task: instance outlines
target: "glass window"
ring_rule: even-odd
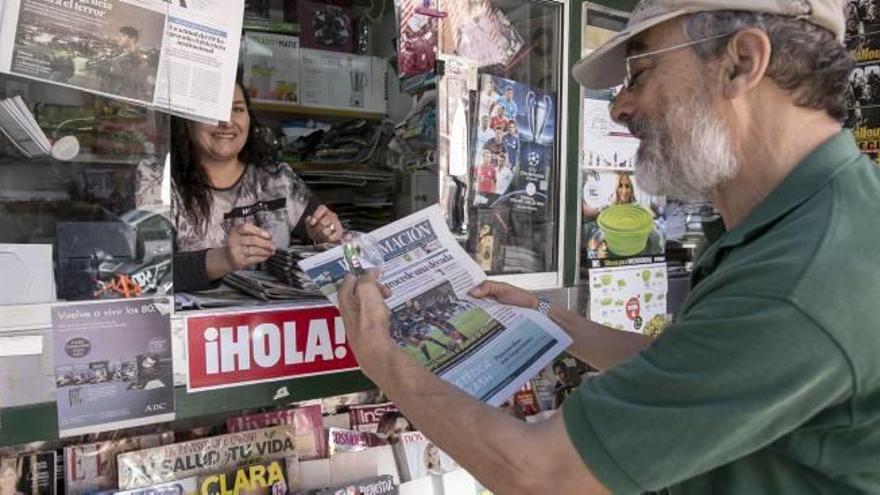
[[[458,146],[468,149],[468,166],[465,171],[450,159],[447,168],[449,176],[446,187],[454,189],[444,203],[453,231],[458,232],[467,249],[483,269],[494,275],[556,272],[558,264],[558,236],[560,152],[561,28],[563,5],[557,2],[504,1],[500,2],[471,1],[458,12],[451,14],[441,33],[441,46],[444,53],[475,61],[478,69],[476,92],[469,105],[470,133],[458,135],[451,128],[440,140],[447,139],[451,157]]]
[[[168,140],[167,118],[162,114],[137,106],[49,84],[4,75],[0,77],[0,99],[14,106],[16,118],[3,118],[0,151],[0,268],[8,291],[0,290],[0,304],[11,304],[121,297],[125,294],[164,294],[170,287],[171,232],[163,208],[161,186]],[[24,131],[45,145],[19,150],[12,140]],[[53,288],[33,281],[55,279]]]

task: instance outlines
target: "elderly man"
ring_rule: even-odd
[[[843,1],[722,0],[645,0],[635,9],[627,29],[576,65],[574,75],[582,85],[595,89],[624,83],[612,108],[613,117],[641,139],[636,170],[642,187],[652,194],[710,198],[721,212],[724,226],[694,266],[691,292],[674,324],[653,342],[640,335],[609,330],[506,284],[488,282],[473,295],[544,310],[575,338],[570,352],[604,372],[585,381],[566,399],[560,415],[530,426],[481,404],[429,374],[397,349],[388,336],[388,313],[374,275],[346,280],[339,297],[347,332],[364,370],[432,440],[497,493],[566,494],[663,492],[693,494],[880,493],[880,277],[876,266],[880,255],[880,171],[859,152],[850,133],[841,128],[850,59],[840,40],[844,30]]]

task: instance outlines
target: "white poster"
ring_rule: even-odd
[[[613,268],[593,269],[589,271],[590,287],[590,319],[605,326],[655,336],[661,332],[666,323],[668,283],[666,266],[665,262],[650,264]]]
[[[612,100],[612,90],[604,91],[586,91],[583,103],[582,126],[583,148],[581,160],[582,167],[588,169],[600,169],[630,171],[634,171],[635,159],[639,144],[639,140],[633,136],[625,126],[616,123],[611,119],[610,107]]]

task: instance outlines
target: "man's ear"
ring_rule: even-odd
[[[749,28],[737,32],[728,43],[723,59],[724,81],[723,93],[726,98],[732,100],[743,95],[758,85],[764,77],[770,60],[772,50],[769,38],[765,32],[756,28]]]

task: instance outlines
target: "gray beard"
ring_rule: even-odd
[[[671,111],[667,113],[661,123],[638,122],[642,139],[635,164],[636,176],[640,188],[653,195],[667,196],[687,201],[698,201],[708,199],[713,191],[736,175],[739,169],[739,165],[733,153],[731,142],[721,119],[714,114],[707,101],[690,99],[673,102]]]

